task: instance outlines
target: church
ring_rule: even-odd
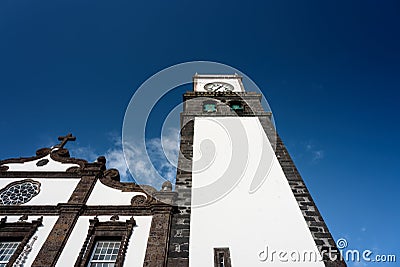
[[[195,74],[193,78],[193,90],[183,94],[184,105],[181,115],[180,148],[175,185],[166,180],[160,188],[141,184],[121,182],[118,169],[106,169],[106,158],[100,155],[95,162],[74,158],[67,149],[68,143],[76,139],[72,134],[58,137],[59,142],[48,148],[39,148],[33,157],[0,160],[0,266],[68,267],[72,266],[183,267],[327,266],[346,266],[326,225],[293,161],[274,127],[270,111],[265,111],[261,103],[261,95],[245,88],[240,75],[225,75]]]

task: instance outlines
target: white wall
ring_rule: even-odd
[[[22,205],[53,205],[59,203],[63,203],[67,202],[80,180],[79,178],[31,178],[32,180],[40,182],[40,191],[38,195],[34,197],[27,203]],[[8,172],[17,171],[35,172],[36,171],[51,172],[55,171],[64,172],[71,167],[80,167],[76,164],[66,164],[55,161],[48,155],[43,158],[28,162],[22,163],[15,163],[3,164],[9,167]],[[9,183],[30,178],[0,178],[0,189],[6,187]],[[46,159],[50,161],[45,166],[36,166],[36,163],[42,159]]]
[[[21,205],[55,205],[58,203],[66,203],[69,199],[80,180],[81,179],[63,178],[31,178],[33,180],[41,183],[39,194],[34,197],[28,202]],[[25,180],[27,178],[12,178],[14,179],[6,178],[0,178],[0,189],[5,187],[12,182]]]
[[[233,90],[233,92],[243,92],[243,89],[240,83],[240,82],[239,78],[235,77],[229,78],[222,78],[224,77],[218,78],[211,78],[195,77],[195,84],[194,91],[197,92],[208,92],[208,91],[204,89],[204,85],[214,82],[222,82],[230,84],[234,87]]]
[[[152,216],[134,216],[137,225],[134,228],[130,239],[125,257],[124,266],[135,267],[143,266],[149,233],[151,224]],[[92,216],[81,216],[78,220],[70,236],[56,265],[58,267],[69,267],[74,265],[85,240],[86,239],[89,227],[89,220],[94,218]],[[107,216],[98,216],[99,221],[109,221],[111,215]],[[118,220],[123,221],[130,219],[130,216],[120,216]]]
[[[43,226],[39,227],[37,231],[35,232],[33,236],[28,242],[29,245],[32,241],[32,238],[36,236],[37,236],[37,240],[34,243],[31,252],[29,253],[24,266],[31,266],[38,253],[45,241],[53,227],[58,217],[59,216],[43,216],[43,223],[42,221]],[[22,214],[18,216],[8,216],[7,218],[7,222],[17,222],[18,220],[22,215]],[[34,220],[36,220],[41,216],[29,216],[27,222],[30,222]]]
[[[131,205],[131,200],[133,196],[140,195],[145,195],[144,193],[136,192],[123,192],[119,189],[115,189],[105,185],[98,180],[97,181],[93,190],[87,202],[87,205]]]
[[[55,161],[49,156],[51,155],[48,155],[44,157],[36,160],[22,163],[14,163],[4,164],[4,165],[9,167],[8,171],[58,171],[63,172],[67,170],[68,168],[73,167],[79,167],[79,165],[77,164],[63,163]],[[46,165],[42,166],[36,166],[37,162],[44,159],[48,159],[49,161]]]
[[[295,251],[302,253],[313,250],[319,256],[317,248],[305,221],[277,159],[258,119],[254,117],[242,118],[195,118],[193,173],[192,206],[190,236],[190,266],[195,267],[213,266],[213,248],[220,247],[229,247],[232,261],[232,266],[239,267],[295,265],[300,266],[324,266],[322,262],[313,263],[307,262],[294,263],[288,259],[290,264],[281,262],[275,254],[273,263],[270,256],[266,261],[259,261],[259,254],[267,245],[270,253],[274,250],[290,252]],[[225,195],[215,193],[220,190],[219,179],[224,179],[227,172],[229,181],[223,182],[228,185],[225,189]],[[216,152],[215,156],[208,155],[214,150],[210,142],[214,144]],[[212,159],[207,166],[203,159],[208,157]],[[211,195],[217,201],[212,201]],[[254,182],[257,186],[254,190]]]

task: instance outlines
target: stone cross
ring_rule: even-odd
[[[69,133],[65,136],[60,136],[59,135],[58,140],[62,142],[61,143],[56,145],[55,147],[59,148],[63,148],[68,141],[74,141],[76,140],[76,136],[75,138],[71,133]]]

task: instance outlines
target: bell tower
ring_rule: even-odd
[[[180,152],[176,177],[177,211],[172,217],[171,234],[169,242],[168,266],[216,266],[220,267],[241,266],[277,266],[284,263],[299,266],[347,266],[340,258],[334,241],[293,161],[273,125],[271,112],[265,111],[261,103],[262,95],[245,89],[240,75],[202,75],[196,74],[193,78],[193,91],[183,94],[184,106],[181,116],[181,129]],[[297,255],[312,254],[315,259],[278,259],[275,254],[281,251],[287,255],[293,252]]]

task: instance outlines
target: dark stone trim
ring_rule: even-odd
[[[282,140],[272,127],[272,123],[270,121],[267,123],[261,123],[271,143],[276,142],[276,149],[275,153],[286,177],[309,229],[309,230],[313,237],[314,241],[320,252],[325,251],[332,251],[332,257],[336,257],[337,259],[341,259],[340,253],[332,236],[306,186],[300,174],[288,152]],[[347,266],[343,260],[331,261],[328,255],[325,252],[323,260],[325,266],[330,267],[338,266],[343,267]],[[271,136],[275,136],[275,139],[271,140]]]
[[[117,209],[120,215],[147,216],[153,214],[153,207],[156,206],[160,207],[167,206],[171,206],[166,204],[159,203],[157,204],[153,204],[140,206],[124,205],[117,205],[119,206],[111,205],[103,205],[93,206],[79,205],[81,213],[81,216],[96,216],[113,214]],[[68,204],[63,204],[61,203],[55,206],[48,205],[26,206],[28,205],[19,206],[1,206],[0,211],[0,215],[17,215],[26,214],[32,216],[55,216],[60,215],[62,209],[66,209]]]
[[[55,266],[56,263],[80,215],[82,214],[86,207],[85,203],[89,197],[99,176],[101,177],[105,162],[96,162],[94,163],[86,163],[80,172],[71,173],[75,175],[79,174],[81,179],[76,187],[69,200],[68,203],[60,203],[57,205],[57,209],[59,216],[49,235],[44,243],[32,265],[33,267],[46,266]]]
[[[184,115],[191,107],[185,104],[185,108],[184,112],[181,116],[181,126],[182,124],[180,143],[180,151],[178,161],[175,190],[178,194],[176,202],[175,200],[176,209],[171,218],[171,227],[169,241],[167,267],[185,267],[189,266],[189,247],[190,229],[191,199],[192,177],[191,169],[192,169],[193,146],[194,126],[194,117]],[[202,106],[202,101],[198,103]]]
[[[104,240],[110,240],[121,241],[121,243],[115,265],[117,267],[122,267],[125,259],[125,254],[127,250],[129,240],[133,231],[134,226],[136,226],[136,221],[132,218],[124,222],[118,221],[118,216],[112,216],[111,221],[105,222],[99,222],[98,218],[96,217],[90,220],[90,224],[87,236],[74,266],[77,267],[83,267],[88,266],[95,245],[97,241]]]
[[[148,196],[152,195],[154,193],[158,191],[153,187],[148,185],[139,185],[135,183],[120,182],[120,176],[118,170],[114,169],[110,169],[105,171],[102,177],[100,177],[100,182],[107,186],[112,188],[121,190],[123,192],[140,192],[145,194]]]
[[[54,160],[63,163],[76,164],[80,166],[80,168],[83,168],[87,162],[86,160],[81,159],[71,158],[68,150],[64,148],[43,148],[36,151],[36,156],[30,157],[13,158],[0,161],[0,167],[3,167],[3,168],[0,168],[1,173],[2,172],[6,171],[3,166],[1,166],[1,165],[13,163],[23,163],[32,161],[43,158],[44,157],[48,155]]]
[[[96,176],[86,175],[82,176],[76,187],[73,192],[68,201],[69,204],[85,204],[89,197],[95,185],[98,178],[97,176],[101,175],[100,173]]]
[[[82,209],[82,205],[71,205],[65,204],[60,206],[60,214],[56,222],[34,261],[31,267],[55,266],[56,263],[73,229],[80,214]]]
[[[218,97],[227,98],[228,98],[232,99],[236,97],[245,98],[250,98],[248,97],[261,99],[262,95],[256,92],[235,92],[231,91],[225,92],[218,92],[220,91],[214,92],[197,92],[189,91],[184,94],[185,101],[186,100],[193,98],[202,97],[206,97],[218,99]]]
[[[59,215],[59,209],[57,206],[51,205],[44,205],[30,206],[26,205],[14,206],[9,205],[11,206],[1,206],[0,209],[0,215],[19,215],[23,214],[32,215],[39,215],[37,216],[44,215],[52,216],[55,215]]]
[[[1,172],[5,172],[10,168],[7,166],[0,166],[0,174]]]
[[[0,241],[19,241],[20,243],[16,249],[14,253],[9,260],[6,266],[9,267],[13,266],[16,261],[22,252],[29,241],[37,230],[42,224],[43,217],[40,218],[31,222],[26,222],[28,216],[22,216],[18,222],[11,223],[7,223],[7,217],[1,219],[0,224]]]
[[[98,216],[107,215],[115,213],[115,211],[118,211],[118,214],[122,216],[124,215],[139,216],[147,216],[152,215],[152,211],[151,207],[142,207],[122,206],[89,206],[83,211],[82,216]]]
[[[36,151],[36,156],[28,157],[12,158],[4,160],[0,160],[0,165],[11,163],[23,163],[36,160],[46,156],[51,153],[51,149],[49,148],[41,148]]]
[[[51,172],[35,171],[31,172],[20,171],[16,172],[0,172],[0,179],[3,178],[55,178],[66,178],[77,179],[81,178],[81,174],[80,173],[68,172]]]
[[[150,231],[147,246],[145,258],[143,266],[150,267],[160,267],[167,266],[167,258],[170,232],[171,222],[172,206],[162,209],[153,209],[153,213]]]
[[[220,267],[220,265],[219,258],[222,253],[224,260],[224,267],[232,267],[231,261],[230,252],[229,248],[214,248],[214,267]]]
[[[202,116],[211,117],[227,117],[248,116],[252,117],[257,116],[264,116],[271,117],[273,113],[264,111],[264,110],[261,104],[261,94],[253,93],[235,93],[237,92],[225,93],[214,92],[212,93],[188,92],[184,94],[184,103],[185,111],[181,116],[204,117]],[[202,103],[208,100],[217,101],[217,112],[208,113],[203,111],[202,107]],[[241,104],[244,108],[240,112],[236,112],[231,109],[229,102],[237,102]]]
[[[50,152],[50,157],[54,160],[63,163],[76,164],[80,166],[82,168],[84,168],[87,162],[86,160],[81,159],[71,158],[68,150],[64,148],[60,148],[56,150],[52,150],[51,154]]]

